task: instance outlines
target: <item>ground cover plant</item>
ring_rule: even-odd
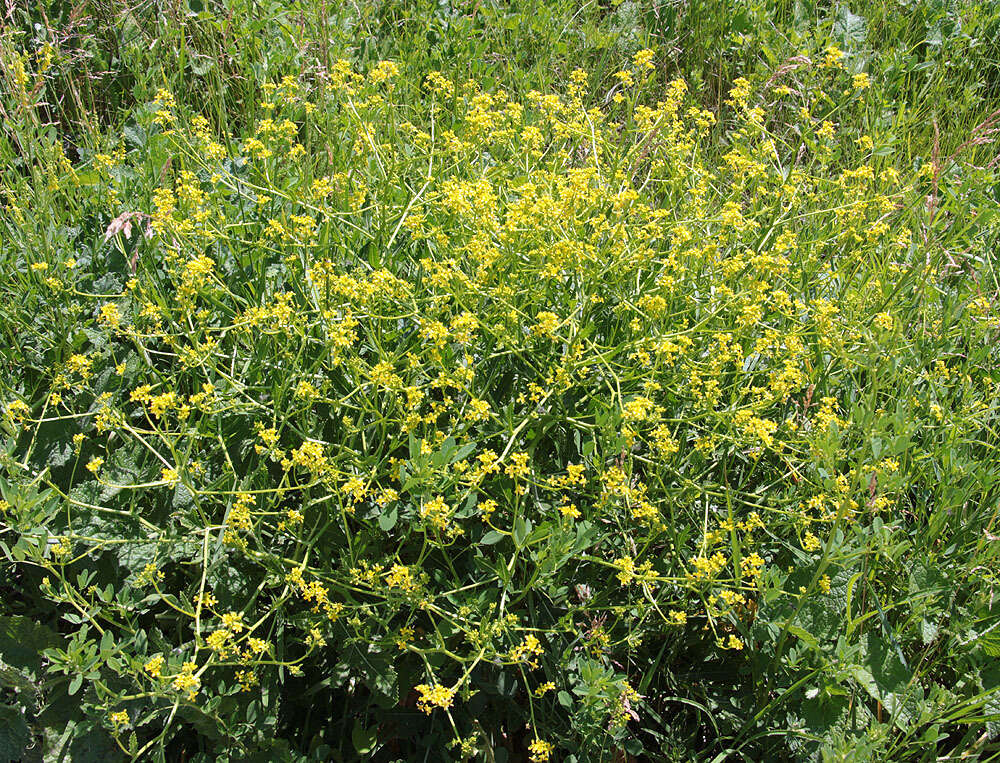
[[[833,5],[585,4],[260,4],[10,6],[3,35],[0,374],[0,759],[25,760],[992,760],[1000,750],[1000,652],[997,353],[997,10],[988,4]]]

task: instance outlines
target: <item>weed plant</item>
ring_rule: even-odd
[[[998,460],[996,92],[995,15],[985,6],[821,7],[536,3],[530,7],[381,3],[334,10],[319,2],[282,7],[235,1],[223,6],[68,7],[11,8],[4,43],[0,397],[0,586],[0,756],[14,759],[263,760],[993,760],[1000,712]]]

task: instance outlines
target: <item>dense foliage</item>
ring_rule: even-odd
[[[869,20],[837,8],[540,5],[534,8],[370,5],[353,11],[304,6],[293,30],[275,8],[268,29],[243,6],[114,12],[128,36],[104,73],[81,85],[70,66],[104,54],[110,9],[77,18],[54,2],[45,21],[15,8],[4,41],[3,152],[0,463],[0,759],[303,760],[914,760],[996,756],[1000,698],[998,567],[997,193],[995,60],[981,38],[999,26],[983,7],[917,6]],[[502,41],[507,74],[469,68],[474,46]],[[145,36],[182,57],[157,63]]]

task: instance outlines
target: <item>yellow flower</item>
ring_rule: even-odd
[[[327,642],[321,633],[318,628],[314,627],[309,630],[306,643],[311,647],[320,648],[326,645]]]
[[[405,651],[409,643],[412,639],[414,635],[414,630],[410,627],[404,627],[400,629],[399,634],[396,640],[396,644],[401,651]]]
[[[505,470],[508,475],[514,478],[526,477],[530,472],[530,468],[527,465],[528,455],[525,451],[511,454],[509,463]]]
[[[120,711],[110,713],[109,718],[114,727],[116,734],[119,730],[128,725],[129,721],[128,711],[122,710]]]
[[[519,645],[512,648],[509,654],[509,658],[515,662],[524,662],[533,668],[538,667],[538,658],[544,651],[538,638],[532,634],[527,634]]]
[[[392,389],[398,388],[402,385],[402,381],[396,373],[392,364],[385,361],[381,361],[374,365],[370,373],[370,377],[372,382],[380,386]]]
[[[177,675],[171,685],[174,690],[186,692],[189,700],[193,701],[200,686],[200,678],[193,674],[197,667],[196,663],[189,661],[183,664],[181,673]]]
[[[550,691],[554,691],[556,687],[555,686],[554,682],[549,681],[542,684],[537,687],[534,692],[535,696],[540,697]]]
[[[306,441],[297,449],[292,452],[291,464],[304,468],[315,474],[321,474],[327,471],[330,465],[323,452],[323,445],[315,441]]]
[[[248,647],[247,651],[251,653],[251,654],[262,655],[268,652],[270,648],[269,644],[265,640],[254,637],[250,637],[247,642]]]
[[[562,516],[572,519],[578,519],[582,514],[574,503],[566,503],[558,506],[558,510]]]
[[[144,668],[145,672],[149,674],[152,678],[157,678],[161,677],[161,672],[164,662],[164,658],[161,656],[155,656],[145,663]]]
[[[651,71],[655,68],[652,62],[655,56],[655,52],[650,49],[644,49],[637,52],[633,58],[633,65],[638,69],[645,72]]]
[[[632,73],[624,70],[615,72],[614,76],[619,80],[623,88],[631,87],[634,83],[634,79]]]
[[[559,317],[553,313],[548,311],[543,311],[536,314],[536,324],[534,328],[534,332],[541,336],[545,336],[552,337],[559,324]]]
[[[536,738],[529,744],[530,760],[534,763],[544,763],[550,759],[551,754],[554,750],[554,746],[552,743]]]
[[[417,583],[414,579],[409,568],[403,565],[398,564],[394,564],[385,575],[386,584],[390,588],[398,588],[408,592],[416,589]]]
[[[172,408],[176,407],[178,401],[176,393],[172,391],[168,391],[152,397],[149,402],[151,412],[158,418],[162,417],[164,413]]]
[[[239,633],[243,631],[245,626],[242,620],[242,614],[235,612],[229,612],[222,615],[223,626],[235,633]]]
[[[479,508],[482,513],[482,521],[487,523],[491,521],[493,513],[495,512],[498,507],[497,501],[490,499],[479,502]]]
[[[451,708],[456,689],[443,686],[436,683],[432,685],[422,684],[415,687],[416,691],[420,694],[417,705],[425,713],[430,714],[435,706],[444,709]]]
[[[491,407],[487,401],[479,399],[473,399],[469,401],[465,416],[470,421],[479,421],[487,419],[490,413]]]
[[[165,576],[154,563],[147,563],[136,577],[136,586],[149,585],[163,580]]]
[[[237,680],[241,687],[241,691],[248,692],[260,682],[256,674],[251,670],[239,670],[236,675]]]
[[[420,509],[420,516],[436,529],[442,531],[446,529],[451,512],[450,508],[439,495],[438,496],[422,505]]]
[[[836,46],[831,46],[826,49],[824,58],[823,65],[827,67],[833,67],[841,65],[841,61],[845,57],[845,53]]]
[[[652,568],[652,563],[648,561],[643,562],[637,566],[634,559],[626,556],[618,559],[614,562],[614,566],[619,570],[616,575],[622,585],[625,586],[635,583],[647,583],[655,580],[656,575]]]
[[[206,643],[208,647],[219,654],[221,658],[226,658],[229,652],[228,642],[232,635],[228,630],[221,629],[213,632],[206,638]]]
[[[99,323],[113,329],[117,329],[121,321],[121,315],[116,304],[112,303],[107,303],[102,306],[99,312],[98,319]]]
[[[24,420],[30,412],[30,408],[23,400],[15,400],[8,404],[6,413],[12,422],[23,422]]]
[[[380,84],[392,79],[398,75],[399,71],[398,65],[394,62],[390,60],[383,60],[378,63],[376,67],[369,72],[369,79],[376,84]]]
[[[310,382],[304,380],[299,382],[295,390],[295,396],[306,401],[313,401],[319,396],[319,392],[317,390]]]
[[[738,77],[734,82],[729,94],[728,104],[742,107],[746,106],[749,97],[751,93],[751,86],[749,81],[743,77]]]

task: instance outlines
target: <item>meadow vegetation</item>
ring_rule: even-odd
[[[206,0],[123,4],[49,1],[8,5],[0,38],[0,333],[0,760],[312,761],[395,760],[573,761],[994,760],[1000,752],[1000,505],[997,222],[1000,109],[1000,5],[946,0],[858,5],[797,2],[369,2]]]

